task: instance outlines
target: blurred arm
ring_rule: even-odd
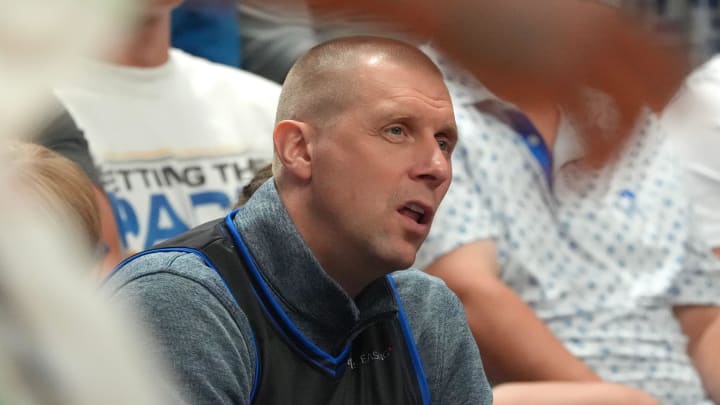
[[[712,306],[680,306],[675,308],[675,314],[688,338],[688,351],[701,377],[706,390],[714,402],[720,403],[720,307]]]
[[[495,249],[495,243],[491,240],[483,240],[463,246],[438,259],[426,271],[443,279],[458,296],[464,305],[470,327],[479,347],[485,369],[491,382],[552,380],[579,381],[600,381],[599,377],[587,366],[571,354],[524,302],[498,278],[498,264]]]
[[[494,388],[493,393],[495,405],[522,405],[530,403],[537,405],[618,405],[632,404],[637,405],[660,405],[658,401],[642,391],[635,388],[612,383],[576,382],[545,382],[541,383],[514,383],[502,384]]]
[[[601,162],[620,146],[624,138],[630,134],[642,109],[649,106],[657,111],[663,108],[678,89],[688,70],[686,53],[679,45],[672,49],[665,43],[660,42],[638,22],[618,10],[599,1],[561,0],[530,1],[524,0],[395,0],[306,0],[313,6],[332,10],[355,9],[397,24],[424,37],[432,38],[434,46],[469,70],[484,84],[501,97],[511,100],[526,100],[533,104],[542,102],[560,106],[575,121],[588,144],[589,161]],[[606,128],[600,127],[588,109],[586,88],[591,88],[612,96],[620,119],[616,127]]]

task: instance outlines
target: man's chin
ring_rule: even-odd
[[[412,267],[415,261],[416,255],[416,250],[411,254],[405,255],[402,257],[398,257],[392,266],[394,270],[404,270]]]

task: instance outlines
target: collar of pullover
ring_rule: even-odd
[[[333,355],[339,353],[352,338],[375,320],[395,315],[398,307],[388,283],[380,279],[371,284],[353,300],[323,269],[298,232],[271,179],[261,186],[235,217],[234,222],[252,255],[264,279],[276,299],[292,321],[307,339],[326,352]]]

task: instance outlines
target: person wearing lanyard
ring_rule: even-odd
[[[576,140],[576,130],[552,105],[538,115],[528,108],[530,120],[523,120],[513,105],[501,102],[474,79],[453,67],[437,53],[434,59],[443,71],[452,97],[461,138],[455,153],[453,183],[435,219],[435,226],[418,254],[416,266],[444,279],[463,302],[488,375],[493,384],[522,381],[607,381],[639,388],[665,404],[700,404],[710,396],[716,400],[719,379],[707,362],[719,357],[706,342],[716,331],[720,264],[700,237],[689,226],[687,201],[655,115],[647,113],[637,125],[637,134],[627,142],[617,156],[603,167],[584,165],[581,145]],[[613,125],[604,96],[594,93],[595,113],[609,118],[600,125]]]

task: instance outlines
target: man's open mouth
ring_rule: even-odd
[[[431,218],[432,209],[426,206],[412,202],[414,203],[409,203],[401,207],[399,210],[400,213],[414,220],[416,223],[426,225],[424,224],[428,224]]]

